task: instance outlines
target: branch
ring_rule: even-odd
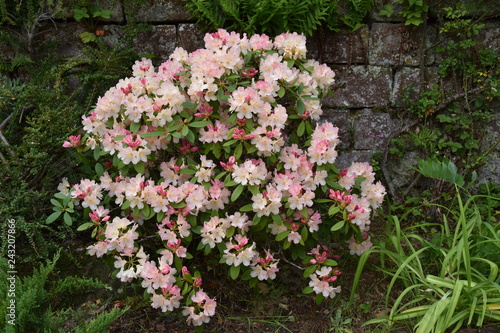
[[[8,152],[11,157],[14,157],[15,155],[11,148],[9,143],[5,137],[0,130],[0,139],[5,145]]]
[[[2,130],[4,126],[5,126],[12,116],[13,114],[11,113],[0,125],[0,130]]]

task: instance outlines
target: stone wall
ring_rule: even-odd
[[[365,25],[353,33],[342,31],[337,33],[320,29],[315,36],[308,39],[308,56],[331,66],[336,73],[335,95],[324,100],[325,118],[335,123],[340,129],[343,153],[339,160],[340,168],[353,161],[369,161],[374,152],[385,152],[391,139],[410,127],[413,120],[402,117],[402,111],[408,102],[402,97],[409,86],[413,88],[412,98],[437,80],[437,65],[440,59],[431,46],[437,42],[438,30],[435,17],[430,17],[427,24],[417,27],[405,26],[400,17],[383,18],[377,14],[384,4],[395,1],[378,0]],[[160,59],[166,59],[178,45],[191,52],[202,46],[204,33],[193,21],[180,0],[147,0],[147,4],[131,8],[125,5],[131,1],[110,1],[102,0],[100,6],[112,10],[114,14],[101,26],[104,31],[103,40],[112,45],[122,36],[124,25],[128,22],[143,22],[151,25],[151,30],[137,35],[135,42],[136,51],[140,54],[154,54]],[[56,23],[57,29],[50,34],[59,34],[59,40],[67,40],[61,47],[62,54],[76,54],[80,45],[78,35],[86,29],[83,25],[72,21],[68,15],[68,21]],[[482,43],[499,50],[500,23],[498,6],[492,6],[494,12],[488,14],[496,19],[489,20],[483,34],[479,37]],[[500,183],[500,146],[492,153],[488,168],[483,171],[483,177]],[[401,163],[395,163],[385,171],[391,173],[395,184],[404,186],[412,177],[394,177],[402,172]],[[489,140],[499,139],[500,117],[496,117],[489,129]],[[410,155],[406,160],[400,161],[404,165],[409,164]]]

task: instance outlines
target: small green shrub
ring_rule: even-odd
[[[0,327],[5,332],[15,332],[19,333],[28,332],[62,332],[61,327],[65,326],[65,332],[105,332],[110,324],[126,312],[129,308],[116,309],[98,314],[95,318],[85,318],[74,323],[74,319],[78,317],[71,308],[54,308],[53,304],[59,304],[63,296],[77,295],[101,288],[111,288],[95,279],[71,276],[58,280],[53,280],[57,263],[59,259],[59,253],[44,265],[34,270],[33,275],[22,277],[16,276],[11,273],[6,259],[0,256],[0,275],[1,279],[0,286],[0,308],[7,316],[0,317]],[[14,304],[14,310],[9,309],[10,304]],[[71,319],[67,316],[71,314]]]

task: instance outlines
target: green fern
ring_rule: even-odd
[[[342,21],[353,30],[356,30],[361,27],[360,23],[363,19],[370,11],[373,5],[373,0],[350,0],[350,7],[347,15],[341,19]]]
[[[361,26],[360,22],[370,10],[373,4],[373,0],[348,0],[341,4],[341,0],[224,0],[220,1],[206,0],[184,0],[187,8],[199,22],[203,24],[208,30],[221,28],[252,34],[266,34],[274,36],[284,32],[297,32],[310,36],[323,24],[333,30],[338,29],[338,24],[342,22],[354,30]],[[340,16],[338,6],[346,4],[349,8],[348,15]]]

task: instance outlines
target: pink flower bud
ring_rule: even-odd
[[[201,287],[202,285],[202,278],[200,277],[196,277],[193,282],[193,286],[196,287]]]

